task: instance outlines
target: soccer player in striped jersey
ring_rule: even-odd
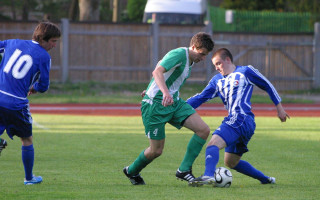
[[[139,173],[145,167],[155,159],[161,155],[164,148],[165,140],[165,124],[169,123],[178,129],[185,127],[191,130],[195,133],[190,140],[183,160],[176,173],[176,178],[186,181],[190,181],[195,178],[192,173],[192,164],[200,152],[210,132],[208,125],[204,122],[192,107],[179,97],[179,90],[190,75],[193,65],[205,59],[209,52],[213,50],[214,44],[210,35],[202,32],[200,32],[192,37],[189,47],[182,47],[169,51],[158,64],[152,73],[153,77],[147,89],[143,99],[141,107],[143,123],[145,127],[145,133],[149,140],[150,146],[143,150],[137,158],[131,165],[124,168],[123,172],[129,179],[133,185],[144,185],[145,183]]]
[[[212,61],[216,69],[219,73],[212,78],[209,83],[202,92],[186,100],[193,108],[197,108],[203,103],[208,101],[216,97],[220,97],[225,106],[228,111],[228,116],[224,118],[222,123],[213,133],[212,137],[207,145],[206,151],[205,170],[204,175],[194,179],[189,184],[192,186],[200,186],[204,184],[215,184],[214,174],[219,158],[219,150],[225,148],[224,163],[228,167],[258,180],[263,184],[275,184],[275,178],[266,176],[260,171],[255,168],[248,162],[241,159],[242,155],[248,151],[247,145],[254,132],[256,126],[253,114],[251,110],[251,103],[250,101],[252,94],[254,84],[268,93],[272,101],[277,108],[278,116],[281,122],[285,122],[289,115],[285,111],[281,104],[281,98],[272,84],[256,69],[252,65],[244,66],[237,66],[233,64],[233,59],[232,55],[228,49],[223,48],[218,50],[213,54]]]
[[[12,140],[14,136],[20,137],[22,144],[22,157],[25,173],[24,185],[42,183],[42,176],[33,176],[34,155],[34,151],[32,133],[32,118],[29,109],[29,103],[27,96],[38,92],[42,93],[49,89],[49,73],[51,65],[51,58],[47,51],[53,48],[60,37],[61,33],[60,29],[55,24],[48,22],[40,22],[35,29],[31,40],[12,39],[8,40],[0,41],[0,52],[4,52],[0,68],[0,136],[6,130],[7,134]],[[6,140],[0,139],[0,145],[7,146]],[[4,148],[0,147],[0,151]]]

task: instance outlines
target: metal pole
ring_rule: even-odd
[[[206,74],[206,82],[210,81],[212,77],[212,65],[213,67],[211,59],[213,54],[213,52],[210,52],[206,58],[205,60]],[[209,21],[208,22],[206,25],[206,32],[212,36],[213,37],[212,23],[213,22]]]
[[[313,83],[314,88],[320,88],[320,22],[316,22],[314,26],[314,50],[313,48],[314,53],[313,57],[314,61],[314,78]]]
[[[60,55],[61,59],[62,75],[62,82],[65,83],[68,79],[68,75],[69,69],[68,62],[69,54],[68,56],[69,48],[69,20],[65,18],[63,18],[61,19],[62,25],[62,38],[60,41]]]
[[[152,72],[153,70],[156,66],[159,60],[159,24],[158,22],[154,22],[153,24],[152,22],[152,37],[151,48],[152,52],[151,59],[151,65],[150,71]],[[150,74],[152,77],[151,73]]]

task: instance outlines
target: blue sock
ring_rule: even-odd
[[[32,172],[34,163],[34,150],[33,145],[29,145],[31,146],[22,146],[22,160],[24,167],[25,172],[25,176],[26,180],[31,180],[33,176]]]
[[[233,169],[241,173],[256,179],[260,180],[263,184],[268,182],[268,178],[270,177],[264,175],[263,173],[255,168],[249,163],[247,161],[241,160],[239,162]]]
[[[219,160],[219,148],[217,146],[213,145],[212,146],[208,146],[206,150],[205,170],[204,175],[205,176],[214,176],[215,170],[216,170],[216,166]]]

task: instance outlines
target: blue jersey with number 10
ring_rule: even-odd
[[[28,102],[27,96],[29,89],[33,86],[36,91],[41,92],[45,92],[49,87],[49,72],[51,64],[51,58],[47,51],[43,48],[36,41],[13,39],[11,40],[0,41],[0,52],[4,52],[4,54],[0,66],[0,106],[13,110],[18,110],[26,106]]]

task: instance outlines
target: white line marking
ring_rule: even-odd
[[[33,121],[33,125],[34,125],[39,128],[42,129],[46,130],[50,130],[50,129],[38,123],[34,120]]]

